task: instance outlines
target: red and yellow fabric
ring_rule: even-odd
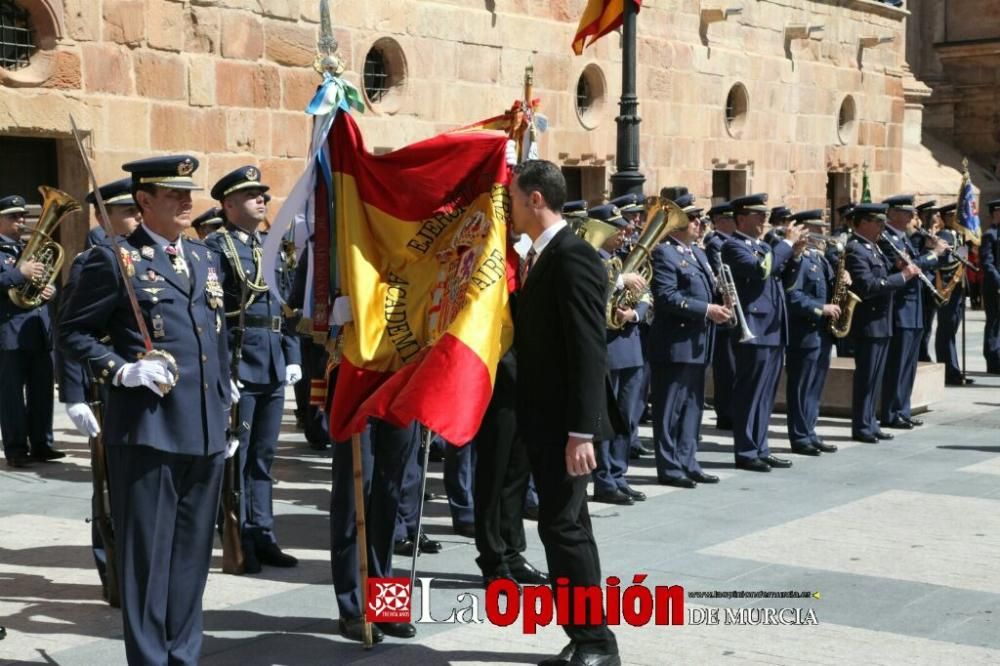
[[[606,34],[618,28],[623,23],[624,3],[630,1],[635,2],[637,13],[641,7],[641,0],[589,0],[581,18],[572,47],[575,55],[581,55],[586,47],[592,44]]]
[[[331,405],[330,426],[332,437],[341,441],[362,430],[371,415],[402,426],[417,420],[453,444],[464,444],[474,437],[491,396],[497,363],[512,341],[513,329],[509,311],[506,221],[509,209],[505,155],[506,136],[495,132],[447,133],[381,156],[368,154],[357,126],[349,114],[340,113],[329,135],[341,291],[350,298],[354,321],[343,329],[343,354]]]

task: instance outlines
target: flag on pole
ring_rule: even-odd
[[[863,165],[862,184],[862,189],[860,197],[860,203],[871,203],[872,199],[870,189],[869,179],[867,167],[867,163]]]
[[[337,261],[342,293],[349,297],[354,321],[344,326],[341,361],[330,414],[330,431],[336,441],[361,431],[371,416],[402,426],[417,420],[452,444],[464,444],[474,437],[491,396],[497,363],[512,341],[513,326],[509,313],[506,247],[506,221],[509,209],[508,172],[505,159],[506,137],[498,132],[451,132],[378,157],[366,152],[359,129],[349,114],[340,113],[329,134]]]
[[[975,195],[968,168],[968,160],[966,157],[963,161],[963,174],[958,199],[956,215],[957,232],[961,234],[965,240],[970,242],[975,246],[979,246],[981,238],[981,229],[976,202]]]
[[[588,0],[586,7],[580,21],[572,46],[575,55],[581,55],[586,47],[592,44],[606,34],[618,28],[622,24],[625,6],[625,2],[635,2],[637,13],[641,7],[641,0]]]

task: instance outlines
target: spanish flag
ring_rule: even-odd
[[[510,206],[505,158],[506,137],[498,132],[464,132],[444,134],[378,157],[366,152],[360,132],[350,114],[339,112],[329,135],[335,218],[337,264],[342,292],[350,298],[353,320],[343,331],[343,353],[330,414],[330,432],[338,442],[362,430],[371,415],[401,426],[417,420],[453,444],[462,445],[474,437],[491,396],[497,363],[511,343],[513,330],[508,304],[506,222]]]
[[[624,3],[631,1],[635,3],[637,13],[641,7],[641,0],[589,0],[581,18],[572,47],[575,55],[581,55],[585,48],[585,42],[589,36],[590,38],[586,46],[590,45],[606,34],[616,29],[622,24],[624,11]]]

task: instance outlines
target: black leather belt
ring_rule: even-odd
[[[282,318],[280,315],[276,316],[259,316],[245,315],[243,324],[245,329],[263,329],[278,333],[282,332]],[[237,325],[239,321],[239,314],[232,315],[228,318],[236,320]]]

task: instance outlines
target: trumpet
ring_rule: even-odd
[[[731,308],[733,314],[726,325],[730,328],[740,327],[741,331],[740,343],[745,343],[756,337],[749,327],[741,305],[733,276],[730,268],[726,263],[722,263],[720,273],[719,287],[726,305]]]
[[[921,269],[917,274],[916,277],[927,286],[935,300],[938,307],[946,303],[949,299],[940,293]],[[896,257],[906,265],[911,266],[915,265],[910,257],[908,252],[902,251],[893,244],[887,233],[883,231],[880,236],[892,250]]]
[[[969,270],[976,272],[980,271],[979,267],[973,264],[958,254],[956,248],[943,239],[929,232],[921,227],[917,227],[915,231],[918,234],[930,240],[935,241],[941,240],[947,246],[947,250],[953,258],[963,265]]]

